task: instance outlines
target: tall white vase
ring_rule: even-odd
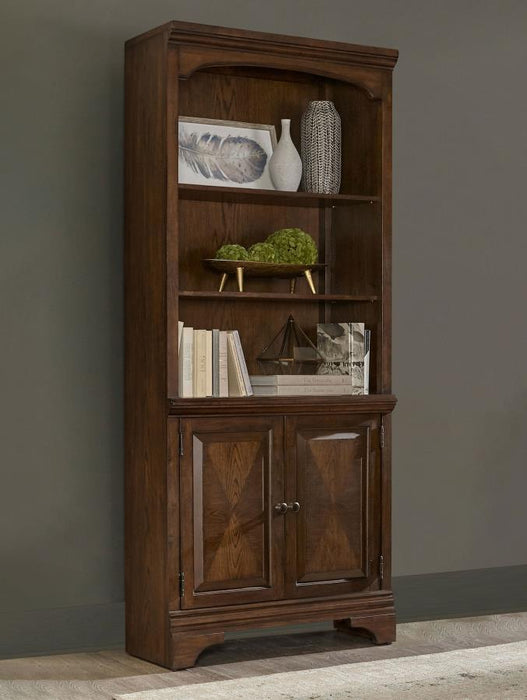
[[[297,191],[302,177],[302,162],[299,154],[290,136],[290,119],[282,119],[281,122],[282,127],[281,136],[276,148],[273,153],[269,162],[269,171],[273,184],[277,190],[286,191]]]

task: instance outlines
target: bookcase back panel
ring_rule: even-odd
[[[380,191],[381,157],[380,103],[372,98],[363,90],[351,84],[304,73],[265,69],[234,67],[195,72],[190,78],[179,80],[179,115],[186,116],[274,125],[280,138],[280,119],[285,118],[291,119],[291,138],[300,151],[300,122],[302,114],[311,100],[332,100],[341,117],[342,125],[342,193],[353,194],[377,195]]]
[[[184,298],[180,300],[180,318],[188,327],[227,330],[238,329],[248,369],[251,374],[262,374],[262,369],[258,364],[256,358],[286,323],[289,315],[292,314],[297,322],[308,335],[312,341],[316,342],[316,325],[319,320],[319,310],[317,304],[297,302],[293,303],[266,301],[258,301],[244,302],[223,300],[211,302]]]
[[[204,267],[202,260],[214,257],[218,248],[225,243],[235,243],[248,247],[254,243],[263,241],[272,233],[280,228],[299,227],[309,233],[318,244],[319,240],[319,213],[316,208],[304,207],[291,207],[262,204],[209,201],[180,200],[179,211],[179,258],[180,288],[186,290],[218,290],[220,275]],[[288,292],[289,288],[289,280],[269,278],[264,279],[247,278],[245,285],[246,291]],[[233,279],[228,288],[234,290],[235,284]]]
[[[382,295],[382,230],[381,203],[332,208],[330,234],[328,238],[326,257],[331,273],[331,289],[333,293]]]

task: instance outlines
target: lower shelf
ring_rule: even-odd
[[[390,413],[398,402],[393,394],[371,394],[364,396],[334,395],[318,396],[261,396],[217,398],[195,398],[191,399],[173,398],[168,400],[168,410],[170,415],[196,415],[219,414],[223,415],[288,413],[292,414],[305,413],[316,413],[326,410],[341,410],[347,413]]]

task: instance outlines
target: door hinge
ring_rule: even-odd
[[[182,597],[184,596],[185,588],[185,576],[184,572],[180,572],[179,575],[179,582],[180,596]]]
[[[381,585],[382,585],[383,580],[384,576],[384,560],[383,555],[379,555],[379,577]]]
[[[181,432],[179,432],[179,455],[182,456],[184,455],[183,440],[183,433]]]
[[[380,428],[380,437],[379,435],[380,443],[380,448],[383,449],[384,449],[385,445],[385,430],[384,425],[381,425]]]

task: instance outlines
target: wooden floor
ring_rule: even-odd
[[[353,638],[338,632],[326,631],[233,639],[205,651],[194,668],[173,673],[129,656],[121,650],[0,660],[0,698],[7,700],[52,700],[111,699],[115,693],[124,693],[150,689],[324,667],[348,663],[429,653],[518,641],[527,639],[527,612],[481,617],[399,624],[397,642],[391,645],[377,647],[360,637]]]

